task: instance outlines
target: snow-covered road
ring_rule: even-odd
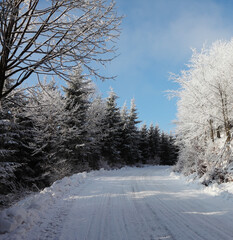
[[[64,179],[37,196],[23,201],[17,206],[2,215],[2,224],[7,233],[0,235],[0,239],[25,239],[30,240],[39,239],[44,240],[48,239],[77,240],[154,240],[162,239],[197,240],[233,240],[233,201],[214,196],[187,184],[181,179],[170,172],[168,167],[160,167],[132,168],[126,168],[115,171],[102,171],[86,175],[83,183],[74,185],[76,177]],[[15,224],[10,228],[10,212],[14,217]],[[16,217],[21,218],[19,222]]]

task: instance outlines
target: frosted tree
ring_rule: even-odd
[[[0,187],[1,193],[6,194],[13,191],[19,190],[22,186],[27,187],[32,186],[32,184],[36,182],[35,180],[36,172],[35,167],[36,163],[33,161],[37,159],[31,159],[31,155],[33,151],[34,136],[33,125],[32,121],[26,117],[24,110],[27,100],[25,92],[19,89],[16,91],[12,91],[9,97],[1,102],[0,111],[0,172],[1,170]],[[5,87],[7,88],[11,87],[12,80],[8,78]]]
[[[74,109],[78,104],[80,108],[76,109],[77,111],[77,116],[82,124],[85,124],[84,123],[86,119],[85,113],[86,115],[86,109],[89,107],[90,103],[90,99],[94,92],[94,86],[91,80],[87,78],[88,77],[83,74],[82,66],[77,66],[79,67],[75,68],[70,76],[69,80],[65,81],[67,82],[67,86],[62,88],[64,89],[63,90],[66,96],[65,95],[66,101],[66,110],[70,110]]]
[[[120,136],[121,144],[120,144],[121,158],[125,161],[123,162],[129,165],[133,165],[141,160],[141,154],[139,146],[140,142],[140,136],[139,131],[137,127],[137,124],[141,122],[139,121],[138,120],[137,111],[134,99],[132,99],[131,103],[131,107],[129,111],[128,110],[126,104],[126,102],[121,110],[121,129],[120,133],[122,134]]]
[[[122,123],[122,127],[125,128],[126,128],[126,127],[128,124],[129,119],[129,115],[126,102],[125,102],[121,109],[120,114]]]
[[[121,118],[121,122],[120,127],[121,127],[120,138],[120,150],[121,158],[124,163],[124,164],[129,162],[130,156],[130,132],[128,127],[129,125],[129,115],[126,103],[126,101],[121,109],[120,114]]]
[[[65,102],[61,94],[55,84],[55,82],[48,83],[44,82],[43,85],[37,87],[30,90],[29,97],[29,101],[26,107],[27,112],[27,116],[33,121],[34,125],[34,129],[36,133],[35,138],[36,142],[35,145],[35,149],[33,155],[35,157],[40,157],[41,162],[38,162],[38,166],[44,171],[40,174],[48,177],[48,181],[52,182],[57,179],[61,178],[70,173],[70,169],[71,167],[67,159],[63,159],[60,157],[61,145],[63,137],[62,127],[61,125],[67,117],[68,113],[65,112]]]
[[[91,129],[87,125],[91,123],[87,120],[87,111],[91,104],[91,98],[94,92],[94,87],[91,80],[87,79],[85,75],[82,74],[82,68],[79,66],[78,68],[74,69],[73,73],[70,77],[69,81],[67,81],[67,87],[64,88],[65,96],[65,106],[66,118],[61,122],[62,138],[62,143],[60,147],[61,148],[60,152],[63,153],[63,158],[68,159],[73,166],[73,171],[80,171],[76,168],[82,168],[83,171],[88,163],[86,158],[87,152],[86,146],[88,141],[87,137],[88,133],[87,128]]]
[[[180,76],[176,76],[175,79],[180,85],[181,89],[175,93],[179,98],[178,103],[177,126],[178,142],[181,147],[179,161],[183,163],[184,167],[183,169],[186,173],[195,172],[199,175],[212,173],[212,177],[216,175],[216,168],[224,169],[231,164],[231,152],[232,130],[233,110],[232,106],[233,98],[232,92],[233,88],[232,70],[233,58],[230,53],[233,48],[233,39],[229,42],[216,42],[208,49],[203,48],[200,53],[194,51],[188,69],[182,72]],[[182,159],[184,157],[187,159]]]
[[[130,153],[129,151],[130,158],[128,164],[133,164],[140,161],[141,157],[141,153],[139,147],[140,141],[139,132],[137,126],[137,124],[141,122],[141,121],[138,120],[138,116],[136,107],[135,103],[135,99],[132,99],[131,101],[131,105],[129,113],[129,120],[128,127],[129,133],[129,137]]]
[[[104,116],[103,123],[104,129],[102,142],[103,146],[102,149],[102,153],[104,157],[110,165],[114,165],[115,164],[120,163],[120,150],[119,148],[120,144],[120,140],[121,122],[120,111],[117,105],[116,101],[118,97],[117,96],[114,92],[112,88],[106,101],[105,118]]]
[[[94,98],[89,107],[86,114],[86,125],[85,123],[86,139],[85,147],[87,162],[88,162],[91,169],[97,169],[100,167],[101,163],[100,164],[101,158],[101,150],[103,146],[102,141],[104,134],[103,134],[106,130],[104,125],[104,121],[106,113],[106,108],[105,101],[100,98],[102,97],[98,96]]]
[[[31,123],[27,123],[28,119],[25,117],[23,109],[26,103],[26,95],[24,91],[19,89],[18,91],[12,91],[8,99],[4,99],[1,103],[0,108],[0,132],[1,130],[0,139],[0,149],[1,161],[23,162],[28,161],[28,156],[25,155],[30,155],[30,147],[31,135],[30,131],[32,131]],[[5,86],[8,90],[12,85],[12,80],[8,79]],[[25,156],[27,159],[26,161]]]
[[[69,79],[69,71],[74,67],[81,63],[90,74],[105,80],[106,77],[100,75],[96,69],[96,64],[104,64],[114,58],[115,54],[114,40],[118,37],[121,18],[117,15],[114,1],[98,0],[67,0],[55,1],[51,0],[47,1],[37,0],[4,0],[0,2],[0,71],[0,100],[8,95],[14,89],[30,78],[33,74],[38,77],[42,74],[59,76],[64,79]],[[7,91],[4,87],[8,78],[14,79],[12,86]]]

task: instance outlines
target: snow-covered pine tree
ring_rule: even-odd
[[[72,74],[71,75],[69,80],[67,80],[67,86],[62,88],[64,89],[65,94],[66,104],[66,108],[69,112],[70,111],[75,109],[77,112],[77,116],[75,116],[79,118],[79,124],[84,125],[86,120],[86,113],[88,108],[90,104],[90,99],[94,92],[94,86],[91,80],[86,77],[82,72],[82,68],[83,67],[79,66],[78,67],[74,69]]]
[[[132,99],[131,101],[131,105],[129,113],[128,132],[129,130],[129,141],[130,151],[129,153],[130,157],[128,160],[127,164],[131,164],[130,165],[141,161],[141,153],[139,147],[140,141],[139,132],[137,126],[137,124],[141,122],[138,119],[137,111],[135,103],[135,99]]]
[[[91,104],[91,98],[94,92],[94,87],[91,80],[86,77],[82,72],[81,65],[73,70],[72,74],[67,82],[67,87],[64,87],[65,97],[65,105],[66,117],[61,124],[62,133],[63,133],[62,143],[60,147],[60,152],[63,159],[68,159],[72,166],[72,172],[77,172],[85,170],[88,168],[88,148],[86,148],[88,141],[88,132],[87,134],[88,125],[87,112]]]
[[[2,99],[0,107],[0,117],[1,121],[0,126],[1,135],[0,136],[1,141],[0,142],[0,147],[1,161],[10,161],[14,159],[17,163],[17,159],[16,155],[19,151],[20,146],[22,146],[22,144],[20,136],[19,126],[17,123],[17,119],[20,111],[22,111],[23,106],[25,103],[25,97],[23,91],[18,90],[16,93],[16,91],[12,92],[12,94],[6,98]],[[7,79],[7,82],[5,86],[7,89],[11,87],[11,79]]]
[[[120,148],[121,160],[125,165],[128,161],[129,163],[130,154],[129,156],[130,150],[130,134],[128,126],[129,124],[129,116],[127,107],[126,103],[126,101],[121,109],[120,113],[121,119],[121,125],[120,144]]]
[[[42,169],[41,175],[47,182],[51,183],[56,180],[69,174],[70,170],[70,166],[67,159],[62,159],[59,154],[60,152],[60,148],[63,136],[62,133],[62,127],[61,123],[63,123],[66,117],[65,106],[65,102],[63,98],[54,81],[47,83],[45,82],[36,88],[30,89],[29,94],[29,101],[27,105],[27,116],[32,120],[34,124],[35,138],[35,149],[33,155],[33,157],[41,158],[37,165]]]
[[[121,164],[120,159],[120,144],[121,138],[120,140],[121,130],[121,118],[119,109],[116,102],[117,96],[114,92],[112,88],[111,87],[109,94],[109,96],[106,101],[105,117],[102,124],[103,124],[104,128],[102,142],[102,153],[104,158],[110,166],[118,165]]]
[[[143,124],[139,132],[140,140],[139,148],[141,153],[142,159],[142,163],[149,163],[150,152],[149,145],[148,133],[147,126],[146,124]]]
[[[86,133],[86,137],[85,150],[87,155],[87,159],[90,167],[92,169],[97,169],[102,166],[100,166],[101,155],[102,143],[103,134],[105,126],[103,124],[103,120],[105,117],[105,101],[102,100],[100,96],[96,96],[93,100],[90,105],[87,112],[87,121],[85,125]]]
[[[21,188],[22,186],[26,187],[30,187],[35,181],[35,171],[34,169],[35,163],[31,157],[31,154],[33,150],[31,145],[34,139],[33,132],[33,125],[31,121],[25,116],[24,107],[26,103],[26,99],[25,92],[19,89],[11,92],[11,93],[8,97],[1,100],[0,109],[0,170],[1,174],[0,181],[0,192],[4,193]],[[11,88],[11,80],[7,78],[6,88]]]

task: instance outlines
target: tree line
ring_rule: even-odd
[[[1,193],[8,193],[14,189],[16,190],[22,187],[31,187],[42,188],[49,185],[58,179],[82,171],[89,171],[93,169],[108,168],[119,168],[127,165],[132,166],[139,164],[157,164],[172,165],[176,161],[177,149],[174,144],[174,137],[160,131],[159,127],[152,124],[148,128],[145,123],[139,128],[137,109],[133,98],[129,110],[125,104],[121,109],[117,105],[117,96],[112,89],[105,100],[97,94],[92,81],[88,79],[86,75],[81,72],[83,68],[79,67],[73,71],[67,84],[61,92],[54,81],[44,82],[26,90],[18,89],[13,91],[10,98],[6,98],[2,103],[0,126],[0,155],[2,176],[0,180]],[[11,88],[11,79],[5,87]]]
[[[63,177],[81,171],[107,167],[111,168],[144,163],[171,164],[176,160],[177,152],[173,137],[161,132],[158,127],[153,125],[148,128],[145,124],[140,128],[135,104],[133,99],[129,110],[126,106],[119,108],[117,104],[117,96],[112,90],[107,99],[103,99],[97,94],[90,78],[105,80],[114,77],[102,75],[100,69],[116,57],[116,41],[120,34],[120,26],[122,18],[117,12],[114,1],[98,0],[65,0],[59,1],[25,0],[5,0],[0,2],[0,147],[0,193],[5,195],[23,188],[40,189]],[[66,83],[62,90],[56,84],[58,79]],[[46,82],[45,77],[55,80]]]

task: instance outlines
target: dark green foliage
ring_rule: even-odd
[[[178,150],[174,143],[174,137],[170,135],[170,136],[166,134],[163,132],[161,135],[160,152],[160,158],[161,160],[160,164],[163,165],[174,165],[177,161],[177,154]]]
[[[137,110],[133,99],[129,111],[126,105],[120,110],[117,104],[117,96],[112,89],[106,101],[98,97],[94,97],[94,89],[92,84],[81,72],[81,67],[73,73],[64,91],[65,95],[63,96],[53,82],[47,83],[30,90],[29,99],[23,94],[17,93],[10,98],[2,101],[0,116],[0,192],[6,194],[15,188],[36,186],[42,188],[51,184],[56,180],[80,171],[95,169],[102,167],[121,167],[126,165],[153,164],[171,165],[175,163],[178,151],[174,144],[174,137],[160,132],[159,126],[150,125],[149,130],[145,124],[139,129],[139,123]]]
[[[32,125],[27,123],[27,119],[23,116],[22,109],[26,103],[24,94],[19,92],[17,93],[13,93],[9,97],[2,100],[0,104],[0,161],[9,162],[27,162],[27,152],[30,152],[29,141],[30,137],[30,130],[32,127]],[[7,89],[11,87],[11,80],[8,80],[6,85]]]
[[[151,123],[149,130],[148,129],[149,146],[150,158],[151,160],[155,160],[159,158],[160,150],[160,131],[157,125],[155,128]]]
[[[122,161],[125,164],[129,162],[130,160],[130,133],[128,125],[129,125],[129,118],[128,111],[125,103],[123,107],[121,110],[121,122],[120,143],[120,153]]]
[[[103,127],[104,126],[103,130],[102,147],[102,154],[105,159],[108,163],[110,165],[116,165],[120,163],[120,140],[122,127],[120,113],[119,109],[116,102],[117,96],[113,91],[112,89],[111,91],[108,98],[107,98],[105,110],[105,116],[102,122]]]
[[[59,178],[59,175],[64,176],[64,166],[63,162],[58,156],[60,149],[62,134],[61,126],[65,117],[64,112],[64,105],[62,97],[56,86],[54,82],[47,83],[45,81],[43,84],[43,88],[39,87],[33,89],[30,93],[30,98],[26,108],[27,112],[27,116],[32,120],[34,125],[35,139],[34,149],[32,157],[40,160],[37,161],[37,166],[41,168],[40,176],[50,183]]]
[[[126,162],[126,164],[132,165],[136,163],[140,162],[141,158],[141,152],[139,147],[140,143],[140,135],[137,126],[137,124],[141,122],[139,120],[138,122],[137,110],[135,104],[134,99],[132,99],[131,104],[131,106],[128,118],[128,127],[127,125],[128,131],[128,141],[129,147],[128,158]]]
[[[84,165],[83,161],[85,156],[85,151],[84,144],[86,141],[86,135],[85,126],[86,116],[87,110],[90,104],[89,97],[91,93],[89,89],[88,89],[90,81],[86,80],[82,75],[79,69],[73,73],[73,75],[67,83],[68,87],[64,88],[65,96],[65,111],[68,113],[62,124],[63,136],[61,147],[62,147],[61,154],[64,159],[68,159],[72,167],[72,171],[75,172],[80,165]]]
[[[102,155],[101,151],[103,146],[102,147],[102,142],[103,134],[105,127],[103,124],[103,120],[105,117],[105,103],[99,96],[94,99],[93,100],[90,105],[87,112],[86,133],[86,139],[85,148],[87,161],[91,169],[99,169],[100,167],[100,161],[102,157]]]
[[[38,176],[37,159],[31,157],[34,150],[35,136],[34,127],[33,123],[30,118],[27,117],[25,113],[25,106],[27,103],[26,98],[23,91],[19,91],[17,92],[13,91],[11,95],[1,101],[0,112],[0,184],[0,193],[6,194],[12,191],[19,191],[22,187],[27,188],[31,188],[35,184],[40,184],[38,181]],[[11,85],[10,79],[5,87],[10,87]],[[41,185],[44,186],[42,182]]]
[[[139,147],[141,154],[142,163],[147,163],[147,162],[150,158],[150,150],[149,143],[148,132],[146,124],[143,124],[142,128],[140,130],[140,140]]]

